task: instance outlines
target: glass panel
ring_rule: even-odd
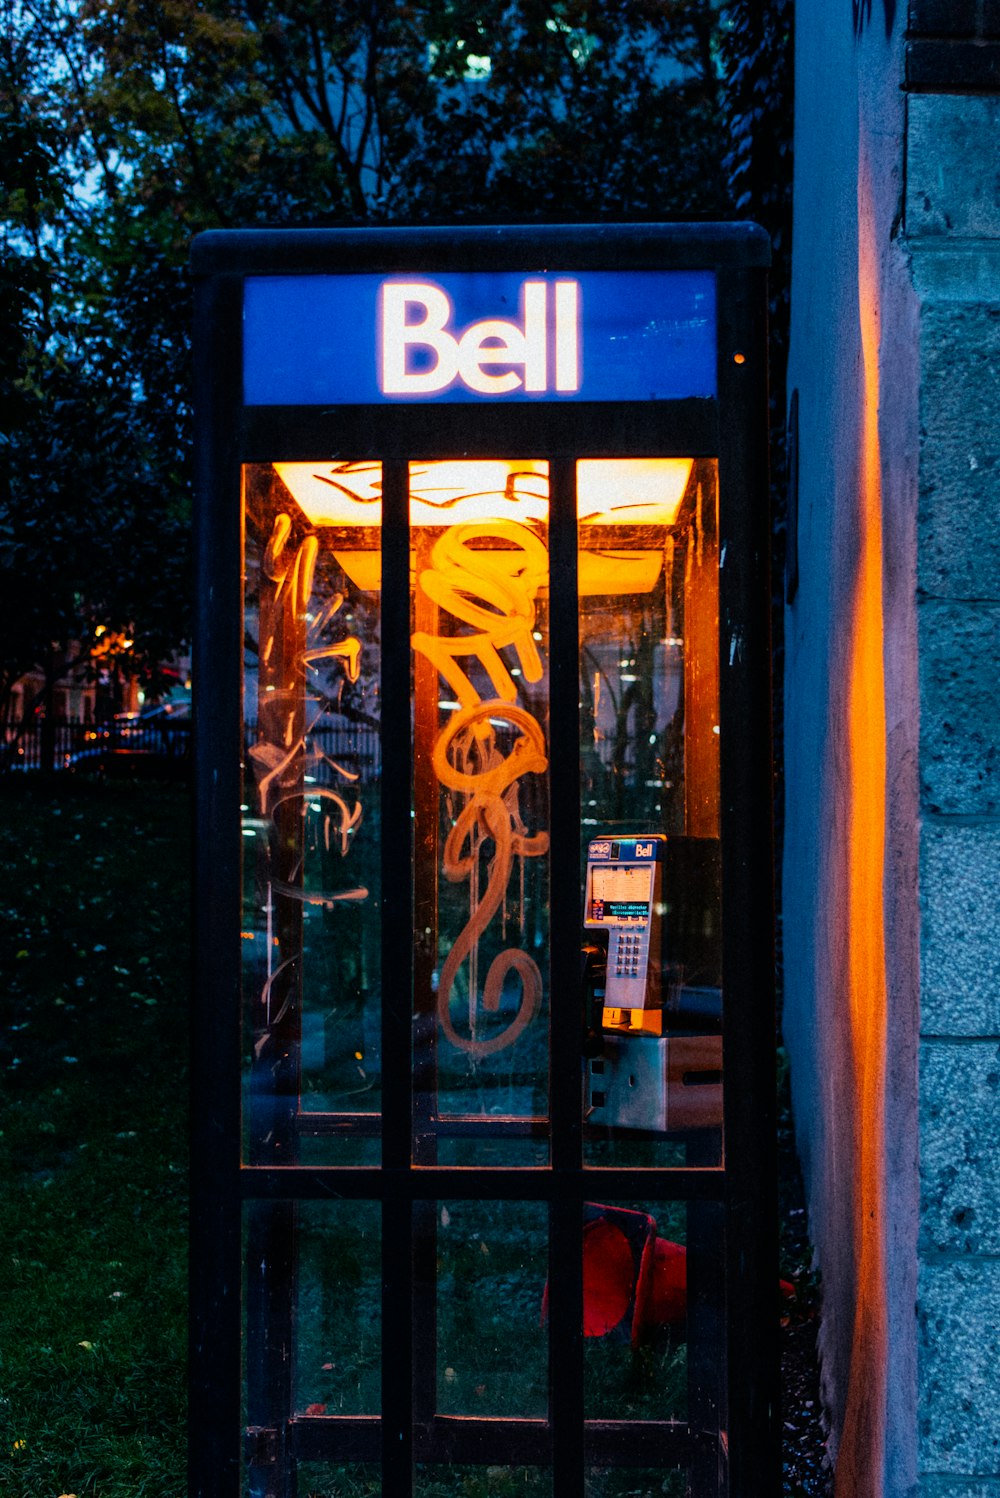
[[[542,1314],[547,1265],[547,1208],[543,1203],[465,1201],[440,1203],[437,1218],[437,1392],[439,1414],[544,1418],[547,1414],[548,1356]]]
[[[584,1210],[584,1335],[585,1415],[587,1419],[684,1420],[687,1407],[687,1260],[685,1204],[642,1204],[634,1206],[588,1204]]]
[[[460,461],[410,465],[410,512],[413,549],[415,945],[415,1159],[423,1165],[435,1161],[440,1138],[449,1163],[535,1163],[548,1157],[544,1137],[532,1146],[532,1117],[541,1118],[547,1110],[548,742],[548,483],[546,463],[531,461]]]
[[[678,1470],[666,1472],[660,1469],[621,1467],[603,1468],[587,1468],[585,1475],[584,1498],[686,1498],[690,1491],[688,1473]]]
[[[324,1463],[299,1463],[297,1470],[298,1490],[299,1498],[382,1498],[381,1468],[376,1464],[351,1464],[339,1465]]]
[[[380,1105],[379,794],[379,628],[381,469],[377,463],[252,464],[244,469],[245,589],[244,631],[243,936],[245,1015],[244,1150],[248,1163],[295,1163],[300,1135],[311,1136],[310,1160],[350,1164],[370,1161]]]
[[[245,1321],[244,1348],[244,1425],[248,1432],[282,1429],[290,1416],[378,1415],[381,1403],[381,1241],[379,1204],[368,1201],[303,1202],[251,1201],[244,1206],[244,1271],[242,1293]],[[251,1435],[245,1447],[248,1494],[262,1498],[272,1491],[274,1446]]]
[[[589,1421],[684,1421],[699,1446],[695,1464],[718,1465],[718,1432],[725,1429],[725,1354],[724,1215],[720,1203],[661,1201],[586,1205],[584,1209],[584,1337],[585,1418]],[[673,1492],[669,1461],[657,1471],[642,1475],[653,1487],[618,1487],[623,1468],[594,1475],[594,1493]],[[634,1445],[621,1448],[620,1456],[634,1459],[639,1454]],[[691,1491],[700,1493],[704,1486],[696,1478]]]
[[[296,1306],[294,1411],[301,1415],[332,1415],[377,1414],[381,1406],[380,1363],[381,1325],[381,1238],[379,1205],[371,1202],[343,1201],[331,1203],[302,1203],[297,1210],[299,1265]]]
[[[719,683],[717,483],[715,461],[683,459],[579,460],[578,465],[582,835],[581,867],[586,965],[586,1162],[642,1166],[721,1163],[721,873],[719,830]]]
[[[521,1466],[420,1464],[416,1469],[414,1490],[415,1498],[551,1498],[552,1482],[550,1469]]]
[[[443,1166],[511,1167],[545,1165],[548,1160],[547,1121],[539,1125],[539,1138],[499,1137],[471,1137],[467,1138],[437,1137],[438,1163]],[[449,1122],[444,1125],[445,1129],[455,1126]]]

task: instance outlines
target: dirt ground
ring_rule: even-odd
[[[816,1343],[819,1325],[821,1286],[813,1269],[802,1180],[795,1148],[785,1056],[780,1054],[779,1131],[779,1192],[781,1227],[781,1274],[795,1285],[795,1298],[788,1301],[782,1321],[781,1352],[782,1443],[784,1477],[782,1498],[831,1498],[832,1474],[828,1464],[819,1391],[819,1372]]]

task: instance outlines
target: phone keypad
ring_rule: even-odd
[[[616,977],[641,979],[645,978],[645,944],[644,933],[638,932],[616,931],[613,936],[613,969]]]

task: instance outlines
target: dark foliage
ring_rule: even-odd
[[[511,0],[485,7],[470,0],[426,0],[400,5],[291,0],[7,0],[0,56],[0,127],[4,233],[0,286],[4,423],[0,529],[0,716],[13,680],[33,666],[54,680],[74,657],[99,667],[98,640],[114,639],[123,669],[147,670],[187,637],[190,605],[188,558],[190,459],[188,246],[194,232],[214,226],[336,224],[488,218],[493,220],[724,215],[737,206],[727,178],[728,114],[743,85],[744,21],[712,0]]]

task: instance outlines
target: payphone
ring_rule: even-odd
[[[662,1011],[659,967],[661,950],[660,935],[663,912],[662,867],[666,838],[658,833],[640,837],[592,840],[589,846],[585,894],[585,928],[608,933],[608,945],[602,1024],[603,1028],[656,1035],[662,1034]]]
[[[590,841],[585,882],[584,927],[607,942],[602,961],[590,961],[586,1039],[585,1116],[593,1126],[662,1133],[719,1128],[722,1121],[721,988],[712,982],[711,895],[706,891],[705,870],[717,872],[717,842],[649,834]]]
[[[771,1498],[778,1485],[774,1407],[773,1014],[771,920],[765,235],[752,225],[608,225],[211,232],[198,240],[199,630],[197,1046],[194,1069],[191,1495],[195,1498],[296,1498],[348,1489],[411,1498],[485,1496],[497,1471],[522,1494],[658,1492],[674,1498]],[[587,1329],[595,1202],[611,1225],[652,1221],[685,1262],[685,1310],[637,1394],[629,1345]],[[601,1261],[637,1307],[644,1291],[628,1242],[604,1229]]]

